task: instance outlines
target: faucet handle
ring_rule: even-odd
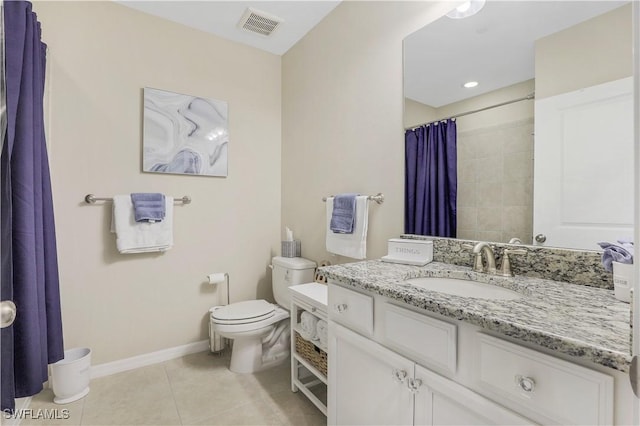
[[[471,251],[474,256],[473,265],[473,266],[472,270],[476,272],[483,272],[482,254],[481,252],[477,252],[477,253],[474,252],[475,246],[470,244],[465,243],[460,245],[463,249]]]
[[[526,255],[527,251],[524,249],[505,249],[503,252],[502,263],[501,268],[498,274],[502,276],[509,277],[514,276],[514,275],[511,269],[511,263],[508,255]]]

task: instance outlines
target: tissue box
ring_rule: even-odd
[[[292,241],[281,241],[281,256],[289,258],[296,257],[301,257],[301,240],[294,240]]]
[[[388,239],[388,255],[381,258],[381,260],[387,262],[423,266],[429,263],[433,260],[433,242],[426,240],[396,239]]]

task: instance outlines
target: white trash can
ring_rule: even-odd
[[[64,351],[64,359],[63,359],[51,365],[51,374],[52,386],[54,394],[54,403],[59,404],[67,404],[86,396],[89,392],[90,369],[91,359],[91,350],[88,348],[75,348]]]

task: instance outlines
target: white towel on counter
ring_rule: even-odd
[[[130,195],[125,195],[117,195],[113,197],[113,214],[111,228],[111,232],[116,233],[116,244],[118,251],[122,254],[153,252],[162,252],[171,248],[173,244],[173,197],[165,196],[166,209],[164,221],[154,223],[146,222],[136,222],[135,219],[133,205]]]
[[[319,320],[316,327],[318,340],[319,340],[319,344],[325,348],[327,347],[328,341],[328,326],[327,322],[323,320]]]
[[[357,259],[366,259],[366,244],[368,224],[368,208],[369,202],[367,196],[356,196],[356,214],[354,230],[352,234],[334,233],[330,228],[331,219],[333,211],[333,197],[327,198],[326,205],[326,248],[329,252],[340,255]]]
[[[302,337],[308,340],[317,340],[317,330],[316,332],[317,326],[318,318],[308,312],[304,311],[301,315],[301,324],[302,334],[301,332]]]

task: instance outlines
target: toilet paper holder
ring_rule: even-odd
[[[225,272],[223,273],[213,273],[208,275],[207,278],[209,284],[214,285],[220,284],[226,281],[227,304],[228,305],[230,304],[229,279],[229,274]]]

